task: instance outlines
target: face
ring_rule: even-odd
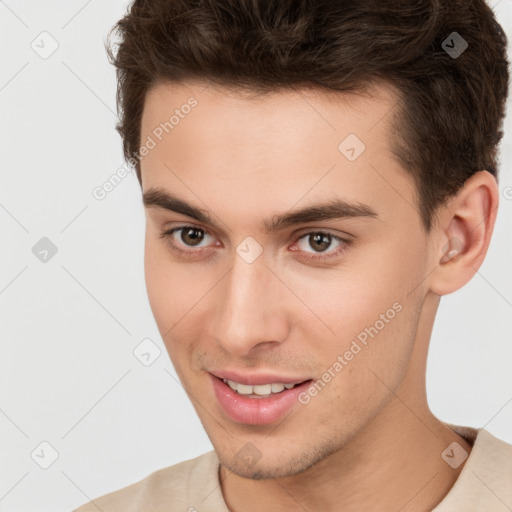
[[[150,304],[170,358],[223,465],[240,475],[253,478],[287,476],[304,470],[345,446],[386,410],[392,392],[409,380],[412,351],[425,292],[422,284],[429,268],[429,240],[421,225],[413,180],[391,154],[388,123],[397,99],[392,90],[378,85],[368,97],[312,91],[285,91],[259,96],[191,82],[177,85],[158,84],[148,92],[142,119],[142,183],[146,206],[145,275]]]

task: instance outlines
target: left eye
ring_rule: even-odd
[[[311,232],[300,237],[299,241],[305,240],[309,246],[315,248],[313,249],[318,249],[318,253],[324,253],[332,243],[333,240],[343,243],[342,239],[330,233],[322,232]]]

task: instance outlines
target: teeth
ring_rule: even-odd
[[[235,382],[230,380],[224,379],[222,380],[226,383],[227,383],[232,390],[237,391],[237,387],[239,385]]]
[[[261,396],[262,395],[270,395],[272,391],[271,386],[271,384],[266,384],[264,385],[256,385],[252,386],[253,391],[253,393]],[[247,386],[250,387],[252,387],[251,386]]]
[[[235,383],[237,387],[236,391],[240,394],[243,395],[247,395],[252,393],[252,386],[248,385],[238,384],[240,383]]]
[[[274,383],[272,384],[271,385],[271,389],[272,393],[278,393],[284,390],[286,385],[278,383]]]
[[[281,392],[285,389],[290,389],[294,387],[297,383],[291,383],[287,384],[279,383],[275,383],[259,385],[247,385],[235,382],[227,379],[222,380],[233,390],[242,395],[250,395],[252,394],[260,396],[268,396],[272,394],[272,393],[276,394]]]

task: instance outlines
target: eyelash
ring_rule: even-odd
[[[314,234],[331,235],[332,240],[340,242],[341,244],[337,249],[326,256],[322,253],[318,253],[306,256],[305,259],[315,261],[324,261],[339,256],[346,251],[350,244],[349,240],[340,237],[328,231],[318,230],[314,230],[303,234],[297,238],[296,243],[304,238]],[[212,248],[201,248],[197,250],[186,250],[179,247],[172,241],[172,235],[176,232],[187,229],[195,229],[204,233],[207,235],[212,236],[207,230],[191,225],[182,225],[163,232],[160,236],[166,243],[172,251],[181,256],[190,256],[203,253],[204,251],[208,251]]]

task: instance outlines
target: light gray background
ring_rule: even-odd
[[[0,223],[3,245],[0,273],[0,510],[6,512],[67,511],[90,499],[132,483],[158,469],[203,453],[212,447],[175,375],[153,319],[146,295],[143,270],[144,219],[138,182],[132,173],[101,202],[91,193],[123,165],[120,139],[115,130],[115,72],[106,59],[103,42],[108,30],[125,11],[126,0],[15,1],[0,0]],[[468,286],[442,299],[429,356],[428,389],[432,410],[443,420],[462,425],[484,426],[493,434],[512,443],[511,335],[512,323],[512,187],[512,125],[509,100],[505,136],[501,148],[500,209],[491,247],[484,265]],[[145,367],[133,354],[134,347],[149,337],[163,353],[151,366]],[[512,0],[492,1],[499,20],[512,40]],[[57,246],[58,253],[45,264],[35,257],[31,249],[44,236]],[[47,31],[60,46],[50,57],[43,59],[30,47],[34,40],[40,52],[51,49],[52,40],[42,32]],[[57,459],[47,470],[39,467],[52,453],[40,443],[49,442],[59,454]]]

